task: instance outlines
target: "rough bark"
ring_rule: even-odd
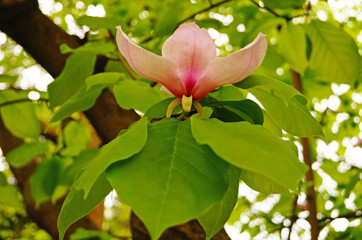
[[[305,164],[309,167],[305,177],[307,182],[312,183],[307,189],[307,198],[309,215],[307,220],[311,226],[311,240],[318,240],[319,230],[319,222],[317,218],[317,209],[316,194],[314,186],[314,177],[313,173],[312,164],[313,163],[312,158],[309,139],[307,138],[301,138],[300,141],[302,145],[303,149],[303,157]],[[301,78],[299,74],[293,70],[291,71],[292,77],[293,85],[299,92],[303,94],[303,88]]]
[[[0,0],[0,29],[18,43],[41,65],[54,77],[58,76],[63,68],[68,55],[62,55],[59,50],[59,46],[63,43],[65,43],[72,47],[76,47],[81,44],[81,40],[74,36],[68,34],[54,23],[40,11],[36,0]],[[91,109],[85,111],[85,115],[90,121],[104,143],[108,142],[114,138],[120,130],[126,128],[140,117],[132,110],[125,110],[120,108],[116,102],[114,96],[107,90],[105,90]],[[204,232],[200,225],[195,221],[194,221],[172,228],[166,231],[161,239],[204,239]],[[145,227],[137,217],[133,217],[132,226],[134,233],[134,239],[150,239],[149,234],[145,231],[137,231]],[[102,71],[102,66],[104,66],[104,60],[98,59],[95,71],[98,72]],[[229,239],[225,231],[221,231],[214,239]],[[43,215],[48,215],[50,211],[57,213],[56,205],[47,212],[36,211],[36,214]],[[48,221],[49,225],[51,220],[41,216],[38,225],[42,226]],[[21,180],[23,171],[21,172],[19,178]]]

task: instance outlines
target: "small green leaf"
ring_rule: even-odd
[[[91,87],[88,91],[86,85],[81,88],[62,105],[60,107],[56,112],[53,117],[52,116],[51,122],[55,122],[61,120],[62,120],[70,116],[75,112],[81,111],[85,111],[93,106],[96,100],[102,92],[103,86],[95,85],[97,86]]]
[[[228,86],[223,86],[218,89],[217,91],[209,93],[208,97],[209,96],[210,96],[220,101],[240,101],[245,99],[241,90],[241,89],[236,87],[232,85],[226,85]]]
[[[286,188],[275,183],[274,181],[267,177],[263,175],[259,174],[246,170],[242,169],[240,176],[241,180],[245,182],[245,184],[256,191],[267,194],[290,194],[287,188]]]
[[[223,121],[229,122],[240,121],[247,121],[253,124],[257,124],[262,125],[263,123],[263,113],[261,109],[258,104],[248,99],[240,101],[226,101],[211,103],[205,106],[213,106],[218,105],[222,108],[224,108],[224,111],[219,111],[222,109],[214,109],[214,113],[212,117],[215,117]],[[230,120],[230,110],[234,115]],[[229,117],[222,114],[229,114]]]
[[[146,117],[151,120],[156,118],[160,118],[165,117],[167,109],[169,105],[175,99],[174,97],[172,98],[168,98],[161,101],[155,104],[151,107],[149,108],[145,114]],[[173,114],[177,113],[181,111],[181,106],[179,105],[180,106],[176,106],[173,111]]]
[[[147,138],[147,125],[148,121],[147,118],[142,118],[142,119],[133,124],[129,129],[101,148],[97,154],[90,162],[85,168],[83,172],[79,177],[75,183],[74,187],[79,190],[84,189],[84,196],[87,197],[92,187],[99,176],[113,163],[122,160],[126,159],[139,152],[143,148]]]
[[[309,62],[309,67],[326,80],[326,81],[338,83],[353,84],[356,80],[360,70],[361,62],[361,57],[358,52],[358,48],[352,37],[342,30],[335,27],[332,23],[317,21],[313,21],[308,25],[307,32],[312,44],[312,50]]]
[[[92,230],[88,230],[83,228],[77,228],[77,229],[74,233],[70,235],[70,240],[84,240],[89,239],[106,240],[114,240],[115,238],[105,232]]]
[[[18,78],[14,76],[4,75],[1,74],[0,77],[0,83],[5,83],[14,84],[17,79]]]
[[[284,9],[293,8],[301,8],[305,2],[305,0],[287,0],[289,1],[281,0],[264,0],[263,2],[267,8],[268,7],[269,7],[273,9],[276,8]]]
[[[279,52],[290,65],[292,69],[293,69],[302,74],[305,70],[307,66],[306,45],[306,34],[304,28],[300,25],[296,25],[290,20],[287,25],[281,29],[279,36]]]
[[[164,99],[170,97],[170,95],[156,88],[152,88],[149,84],[141,81],[129,80],[123,80],[113,87],[113,92],[119,106],[125,109],[135,109],[140,111],[144,113],[153,105]]]
[[[22,209],[23,207],[23,205],[20,199],[20,195],[16,187],[7,183],[6,177],[1,171],[0,174],[0,205],[2,205],[15,208],[18,209]]]
[[[232,166],[230,167],[229,186],[222,200],[213,205],[209,210],[200,217],[198,217],[198,220],[206,232],[207,240],[211,239],[214,235],[218,233],[225,224],[229,218],[234,208],[238,198],[239,178],[240,173],[240,169]]]
[[[61,158],[54,156],[54,157],[43,159],[41,163],[37,167],[35,171],[31,176],[30,181],[30,186],[31,192],[35,200],[37,207],[43,202],[52,198],[54,192],[58,183],[62,178],[61,174],[64,169],[64,162]]]
[[[214,154],[209,147],[198,145],[192,137],[190,127],[190,120],[180,121],[173,118],[167,118],[149,125],[147,142],[141,152],[124,161],[119,161],[107,169],[106,175],[117,192],[121,201],[129,205],[145,224],[153,239],[157,239],[166,228],[179,224],[198,217],[216,202],[222,199],[228,187],[230,165]]]
[[[256,75],[253,75],[234,85],[242,88],[247,89],[259,100],[271,118],[279,127],[296,136],[303,137],[315,136],[318,135],[323,136],[323,132],[321,127],[311,114],[306,106],[307,100],[296,90],[292,87],[280,81],[268,77]]]
[[[41,126],[39,121],[36,116],[35,111],[34,105],[29,99],[29,102],[20,102],[5,106],[1,107],[0,110],[1,116],[5,126],[14,136],[21,138],[37,138],[41,133]],[[5,102],[12,101],[20,99],[27,99],[27,96],[24,97],[24,92],[19,93],[15,91],[11,90],[4,90],[0,92],[0,102]]]
[[[16,168],[24,166],[28,163],[35,157],[44,154],[48,153],[50,150],[50,146],[49,142],[28,142],[30,143],[25,143],[18,147],[13,150],[6,155],[6,159],[9,164],[13,167],[17,167]]]
[[[82,190],[76,190],[73,186],[63,204],[59,215],[57,224],[59,232],[59,239],[62,240],[64,237],[65,233],[69,226],[81,218],[86,215],[100,203],[109,193],[112,189],[109,183],[105,177],[105,174],[101,174],[100,176],[96,178],[94,183],[92,186],[88,196],[85,198]]]
[[[74,121],[69,122],[64,129],[64,140],[66,148],[61,150],[61,154],[64,155],[71,156],[75,156],[79,155],[80,152],[87,148],[88,143],[91,141],[91,134],[89,128],[80,122]]]
[[[278,184],[287,189],[296,190],[299,183],[306,171],[307,167],[299,161],[297,155],[288,143],[280,139],[263,127],[245,122],[225,123],[216,119],[202,120],[192,117],[191,119],[192,133],[196,140],[200,144],[206,144],[210,146],[216,154],[237,167],[266,176]]]
[[[120,17],[104,17],[86,16],[86,15],[77,19],[78,24],[82,25],[86,25],[93,31],[99,30],[100,29],[105,28],[112,31],[115,31],[116,29],[117,24],[123,20],[118,18]]]
[[[95,52],[83,51],[74,53],[68,58],[65,66],[62,72],[48,87],[50,105],[53,108],[60,105],[64,103],[80,89],[84,84],[85,79],[93,73],[93,69],[97,56]]]
[[[85,81],[87,85],[87,91],[92,87],[96,85],[110,86],[116,83],[122,78],[124,77],[124,74],[116,72],[105,72],[101,73],[95,74],[87,78]]]

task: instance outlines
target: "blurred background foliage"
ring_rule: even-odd
[[[362,207],[362,122],[362,77],[360,56],[362,52],[362,2],[358,0],[313,0],[309,1],[299,0],[288,1],[266,0],[258,2],[251,0],[168,0],[164,1],[148,0],[129,1],[123,0],[39,0],[40,9],[63,29],[84,39],[83,48],[105,56],[109,59],[105,70],[129,74],[119,60],[115,44],[115,26],[121,25],[133,40],[147,49],[159,54],[163,43],[176,27],[184,22],[194,21],[201,27],[206,28],[215,42],[219,56],[225,56],[247,45],[261,32],[267,34],[268,50],[264,62],[255,72],[292,84],[291,71],[300,73],[304,92],[313,115],[323,127],[325,138],[311,139],[313,166],[315,180],[314,185],[316,190],[318,217],[320,225],[320,239],[362,239],[361,211]],[[55,201],[64,196],[86,157],[94,153],[94,148],[98,144],[90,124],[80,112],[61,122],[49,123],[54,114],[48,107],[47,86],[53,79],[15,42],[0,31],[0,108],[4,123],[15,135],[24,139],[25,144],[9,153],[6,159],[0,156],[0,239],[51,239],[46,232],[38,228],[27,216],[22,203],[22,198],[16,187],[17,183],[11,172],[9,164],[14,167],[24,166],[35,157],[40,164],[32,176],[31,189],[37,204],[50,200]],[[258,194],[241,182],[238,202],[226,228],[234,239],[309,239],[310,226],[306,220],[308,213],[308,200],[305,192],[308,185],[302,183],[299,197]],[[130,209],[118,201],[114,191],[105,201],[105,207],[103,228],[106,233],[92,232],[82,229],[73,234],[71,239],[83,239],[94,236],[104,240],[119,237],[130,237],[129,222]],[[301,151],[298,139],[285,133],[284,138],[291,138]],[[17,104],[18,109],[12,108],[8,101],[23,101]],[[62,52],[73,51],[68,46],[62,45]]]

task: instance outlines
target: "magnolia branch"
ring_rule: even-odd
[[[343,218],[349,219],[358,218],[362,217],[362,209],[358,209],[357,211],[351,212],[337,216],[338,217],[325,217],[319,220],[319,221],[321,224],[321,228],[322,228],[331,222],[336,219]]]
[[[195,18],[196,15],[206,12],[214,8],[229,2],[233,0],[224,0],[217,3],[212,3],[212,1],[209,1],[210,5],[209,6],[205,8],[200,10],[200,11],[194,13],[181,20],[177,23],[176,28],[187,21],[192,19]],[[141,41],[141,44],[148,42],[154,38],[152,35],[148,37]]]
[[[0,104],[0,108],[3,107],[15,104],[27,102],[37,102],[41,101],[48,102],[49,100],[45,98],[40,98],[36,100],[32,100],[32,99],[27,98],[25,99],[18,99],[14,100],[1,103]]]
[[[258,7],[258,8],[268,12],[272,14],[277,17],[282,18],[283,18],[288,21],[292,20],[293,18],[305,16],[307,15],[306,13],[293,16],[291,16],[291,17],[278,14],[277,12],[270,8],[265,6],[262,6],[257,2],[253,0],[251,0],[249,1]]]

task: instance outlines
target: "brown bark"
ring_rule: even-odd
[[[41,65],[54,77],[58,76],[63,68],[68,55],[62,55],[59,50],[59,46],[63,43],[65,43],[72,47],[76,47],[81,44],[81,40],[74,36],[68,34],[54,23],[39,10],[36,0],[0,0],[0,29],[17,42]],[[84,112],[86,116],[94,127],[104,143],[108,142],[114,138],[120,130],[126,128],[140,117],[132,110],[125,110],[120,108],[116,102],[114,96],[107,90],[105,90],[91,109]],[[163,239],[205,239],[200,237],[203,230],[199,224],[195,221],[190,222],[167,230]],[[149,234],[145,231],[136,231],[145,227],[137,217],[133,217],[132,226],[132,230],[134,230],[134,239],[150,239]],[[46,217],[51,213],[57,214],[57,208],[53,207],[44,212],[36,211],[35,215],[39,213],[39,225],[44,226],[54,220]],[[95,72],[101,72],[105,62],[103,58],[98,58]],[[229,239],[225,231],[221,231],[215,239]],[[22,179],[24,172],[19,173],[18,179]],[[51,224],[56,226],[56,221]]]
[[[307,198],[309,215],[307,220],[311,226],[311,240],[318,240],[319,230],[319,222],[317,218],[317,209],[316,194],[314,186],[314,178],[312,166],[313,161],[312,160],[312,156],[310,147],[310,143],[308,138],[301,138],[300,140],[303,147],[303,156],[305,164],[309,167],[305,177],[307,182],[312,184],[307,189]],[[303,89],[300,74],[293,70],[291,71],[292,77],[293,85],[299,92],[303,94]]]

